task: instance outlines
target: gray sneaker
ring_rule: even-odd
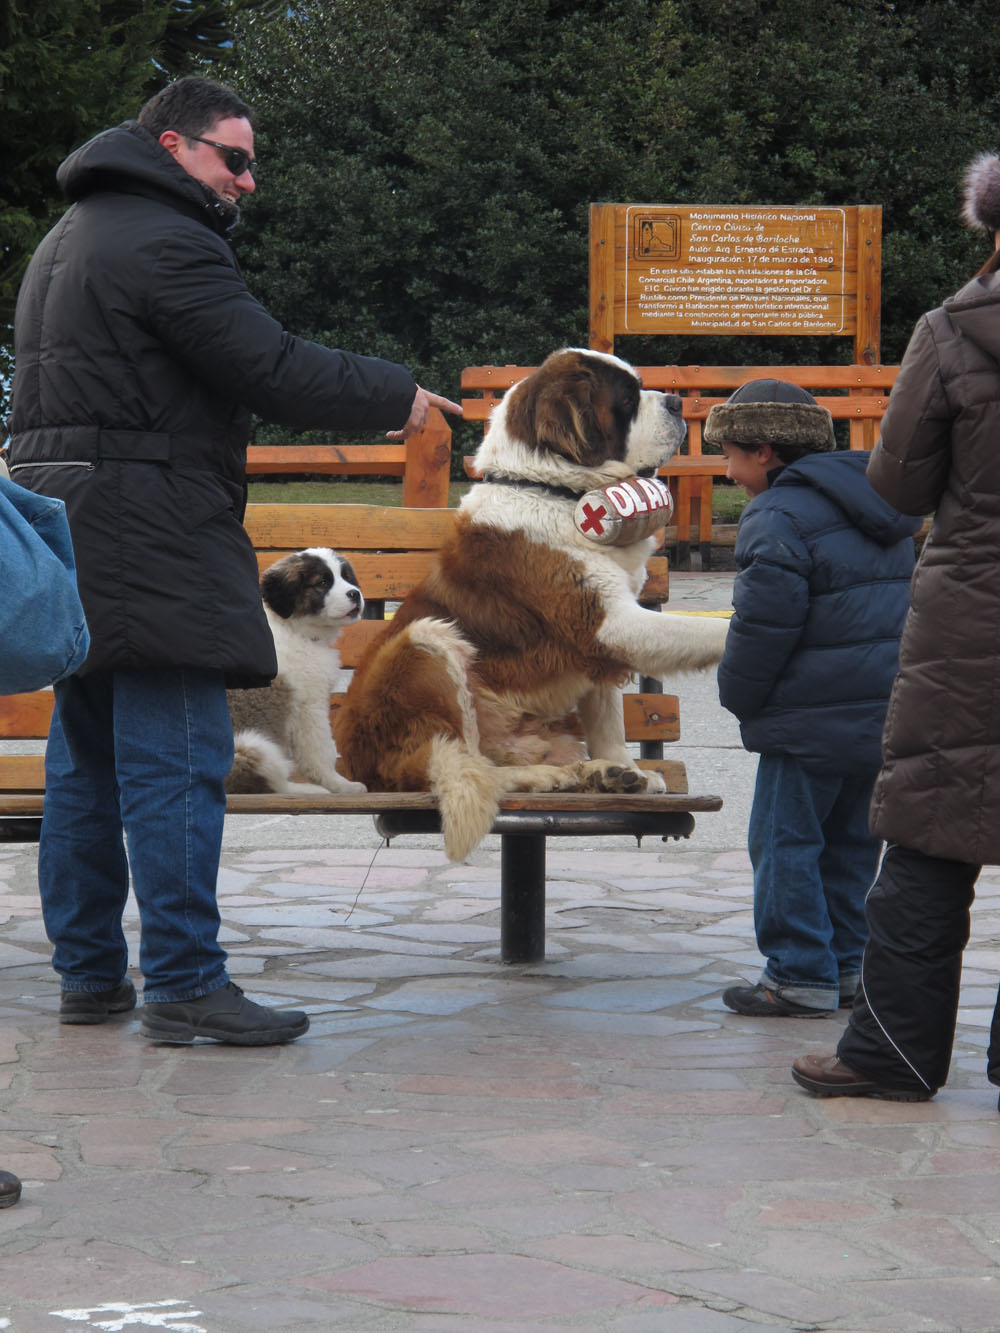
[[[5,1170],[0,1170],[0,1209],[10,1207],[17,1203],[21,1196],[22,1189],[21,1182],[13,1173]]]
[[[821,1018],[834,1013],[833,1009],[821,1009],[803,1005],[788,999],[761,983],[751,986],[732,986],[722,993],[723,1003],[736,1013],[747,1016],[774,1017]]]
[[[146,1002],[141,1009],[141,1035],[154,1041],[179,1044],[190,1044],[200,1037],[231,1044],[253,1046],[285,1043],[296,1039],[309,1029],[309,1017],[302,1011],[272,1009],[249,1000],[236,984],[228,982],[223,986],[193,1000],[169,1002]]]
[[[59,1021],[63,1024],[102,1024],[112,1015],[130,1011],[135,1008],[137,1000],[135,988],[131,980],[126,976],[117,986],[99,991],[73,991],[62,989],[60,999]]]

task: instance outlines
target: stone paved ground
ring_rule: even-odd
[[[22,1203],[0,1213],[0,1328],[23,1333],[152,1327],[195,1333],[572,1330],[639,1333],[744,1333],[753,1328],[899,1333],[1000,1329],[1000,1117],[982,1068],[1000,957],[1000,870],[983,874],[966,965],[960,1027],[950,1085],[928,1105],[810,1099],[789,1080],[794,1055],[835,1043],[842,1020],[745,1020],[726,1011],[719,994],[729,980],[756,975],[750,868],[732,812],[745,810],[753,770],[711,705],[711,680],[691,686],[691,766],[726,780],[724,814],[702,816],[689,842],[550,841],[547,961],[510,968],[497,963],[498,850],[491,840],[464,867],[447,864],[433,839],[402,840],[384,850],[367,820],[232,820],[219,890],[234,975],[255,997],[308,1009],[313,1023],[307,1038],[284,1048],[167,1047],[144,1043],[131,1014],[97,1028],[61,1028],[37,901],[34,847],[0,849],[0,1164],[24,1178]]]

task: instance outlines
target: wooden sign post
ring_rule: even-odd
[[[593,204],[590,219],[590,347],[611,352],[617,334],[825,335],[854,338],[854,363],[872,365],[880,360],[881,206],[769,206],[701,207],[697,206]]]

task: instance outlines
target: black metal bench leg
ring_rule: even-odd
[[[639,745],[640,758],[662,760],[664,756],[664,743],[659,740],[640,740]],[[639,679],[639,688],[642,693],[648,693],[663,694],[663,683],[661,679],[642,675]]]
[[[11,842],[23,843],[40,842],[41,816],[11,816],[0,818],[0,843]]]
[[[507,963],[533,963],[543,961],[545,956],[545,834],[507,834],[501,835],[501,961]]]

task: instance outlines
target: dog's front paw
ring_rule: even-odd
[[[343,778],[338,775],[327,784],[328,790],[334,795],[358,795],[366,793],[368,789],[364,783]]]
[[[582,788],[586,790],[597,792],[625,794],[635,794],[646,790],[646,776],[632,767],[599,761],[591,761],[584,766]]]

